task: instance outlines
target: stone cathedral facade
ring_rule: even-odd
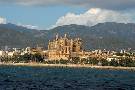
[[[79,57],[83,56],[82,44],[82,40],[80,38],[70,39],[69,39],[65,33],[64,37],[60,37],[59,38],[58,33],[53,41],[49,41],[48,48],[48,59],[51,60],[58,60],[63,59],[67,60],[71,59],[75,57]]]

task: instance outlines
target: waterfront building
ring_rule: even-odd
[[[54,60],[67,59],[65,60],[71,59],[75,57],[84,57],[84,51],[82,49],[82,40],[80,38],[70,39],[69,39],[65,33],[64,37],[59,37],[57,33],[55,40],[51,41],[49,41],[48,48],[48,59],[50,60]]]
[[[2,57],[6,56],[6,52],[2,50],[0,50],[0,57]]]
[[[11,57],[15,56],[14,55],[14,52],[8,52],[8,56]]]

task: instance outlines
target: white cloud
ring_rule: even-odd
[[[30,25],[23,25],[23,26],[28,28],[31,29],[39,29],[39,27],[38,26]]]
[[[0,18],[0,24],[6,24],[6,19],[1,17]]]
[[[34,25],[24,25],[20,23],[16,24],[19,26],[27,27],[25,28],[32,29],[39,29],[39,27]]]
[[[20,23],[16,24],[19,26],[27,27],[25,28],[32,29],[39,29],[39,27],[34,25],[30,25],[29,23],[29,25],[25,25]],[[10,22],[7,22],[6,18],[4,18],[0,17],[0,24],[5,24]]]
[[[108,10],[96,8],[93,8],[91,9],[86,12],[82,14],[77,15],[77,14],[72,13],[68,13],[64,16],[60,17],[57,21],[55,25],[53,25],[53,27],[65,25],[75,24],[79,25],[83,25],[92,26],[98,23],[110,22],[125,23],[131,23],[135,22],[132,17],[133,17],[134,14],[135,16],[134,12],[130,11],[128,13],[123,11],[122,12],[118,11]]]

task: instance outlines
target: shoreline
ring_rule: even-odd
[[[1,63],[0,65],[6,65],[19,66],[36,66],[49,67],[65,67],[78,68],[89,68],[102,69],[115,70],[134,70],[135,72],[135,67],[121,67],[117,66],[119,67],[109,66],[94,66],[88,65],[74,64],[49,64],[35,63]]]

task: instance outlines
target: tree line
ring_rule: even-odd
[[[30,54],[27,53],[23,55],[15,55],[11,57],[7,56],[3,57],[0,57],[0,61],[6,63],[10,63],[8,62],[13,63],[23,63],[36,62],[41,62],[41,64],[44,60],[44,59],[40,53]]]
[[[15,55],[12,57],[0,57],[0,61],[6,63],[10,63],[8,62],[13,63],[24,63],[35,62],[39,63],[52,64],[81,64],[85,65],[85,64],[89,65],[93,65],[106,66],[116,66],[131,67],[135,67],[135,60],[132,60],[132,58],[121,58],[117,60],[115,59],[111,59],[113,60],[109,61],[105,59],[100,59],[91,57],[87,59],[80,59],[79,57],[75,57],[71,59],[67,60],[62,59],[58,60],[45,60],[43,56],[39,53],[31,54],[25,53],[27,54],[21,55]]]
[[[105,59],[91,58],[93,57],[86,59],[81,59],[78,57],[74,57],[76,58],[72,58],[71,60],[65,60],[61,59],[59,60],[45,61],[45,63],[50,64],[77,64],[90,65],[105,66],[114,66],[118,67],[116,66],[130,67],[135,67],[135,61],[133,60],[131,59],[133,58],[122,58],[118,60],[113,59],[110,61],[109,61]]]

